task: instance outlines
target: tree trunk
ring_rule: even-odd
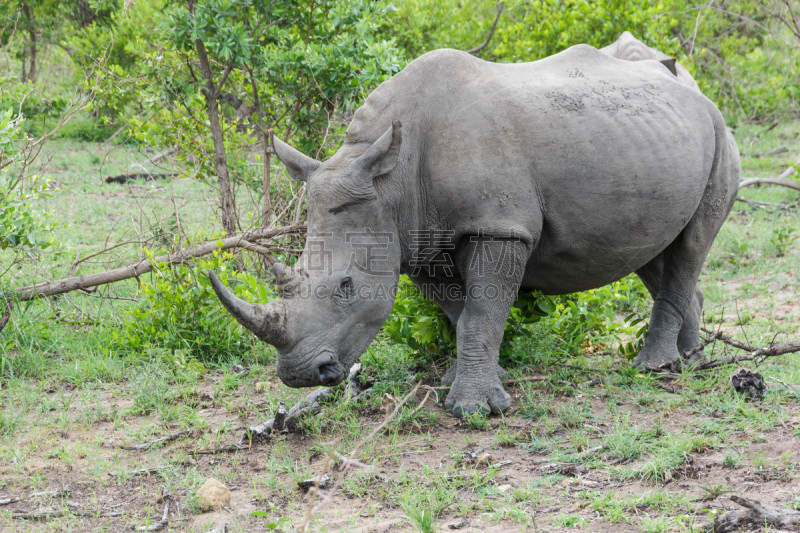
[[[35,32],[31,31],[30,38],[30,60],[28,72],[28,78],[32,83],[36,83],[36,60],[37,50],[35,36]]]
[[[219,181],[223,228],[228,236],[236,234],[236,224],[234,199],[230,185],[223,131],[220,123],[218,105],[216,99],[220,88],[215,86],[209,61],[203,41],[198,38],[195,42],[201,70],[206,82],[204,94],[215,154],[215,163]]]
[[[271,205],[271,195],[270,191],[271,179],[270,173],[271,151],[268,146],[268,140],[266,135],[263,135],[264,149],[264,162],[262,191],[262,211],[261,215],[263,227],[268,227],[270,222],[269,218],[272,206]]]
[[[256,131],[263,145],[263,153],[264,161],[262,185],[262,200],[261,219],[263,227],[268,227],[270,222],[269,218],[272,207],[271,202],[271,194],[270,189],[271,181],[270,168],[272,149],[270,145],[271,139],[271,129],[265,131],[264,122],[264,115],[262,111],[260,98],[258,89],[252,69],[248,69],[253,96],[255,112],[255,116],[258,122],[255,125]]]
[[[28,48],[29,66],[26,78],[25,67],[25,57],[23,57],[23,82],[29,80],[34,83],[36,82],[36,57],[37,53],[36,38],[36,23],[33,11],[27,1],[24,1],[21,6],[24,13],[28,20],[29,25],[28,29],[29,33],[29,44]]]

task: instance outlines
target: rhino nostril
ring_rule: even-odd
[[[340,380],[340,366],[335,363],[328,363],[319,366],[318,370],[321,383],[326,385],[336,383]]]

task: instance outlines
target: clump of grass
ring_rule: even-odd
[[[621,471],[619,475],[625,479],[632,479],[636,478],[653,483],[663,482],[672,479],[675,471],[683,465],[692,453],[698,452],[710,447],[714,444],[708,437],[701,435],[668,435],[652,453],[652,457],[643,464]]]

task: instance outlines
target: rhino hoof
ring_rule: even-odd
[[[649,352],[645,346],[639,353],[633,362],[634,368],[638,368],[645,371],[658,371],[666,369],[671,369],[675,364],[680,362],[680,359],[677,353],[671,355],[654,353],[650,351]]]
[[[496,376],[497,384],[493,386],[483,387],[473,385],[459,386],[458,381],[453,385],[445,403],[445,408],[457,417],[469,416],[477,412],[484,414],[500,414],[511,406],[511,397],[502,387]],[[487,391],[482,394],[475,392],[480,390]]]
[[[472,414],[477,412],[483,415],[488,415],[491,411],[487,403],[485,402],[480,404],[466,403],[457,405],[452,409],[452,413],[455,417],[459,418],[471,416]]]

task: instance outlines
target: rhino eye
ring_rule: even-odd
[[[353,282],[351,277],[344,277],[340,282],[338,291],[338,296],[345,299],[351,299],[353,292]]]

